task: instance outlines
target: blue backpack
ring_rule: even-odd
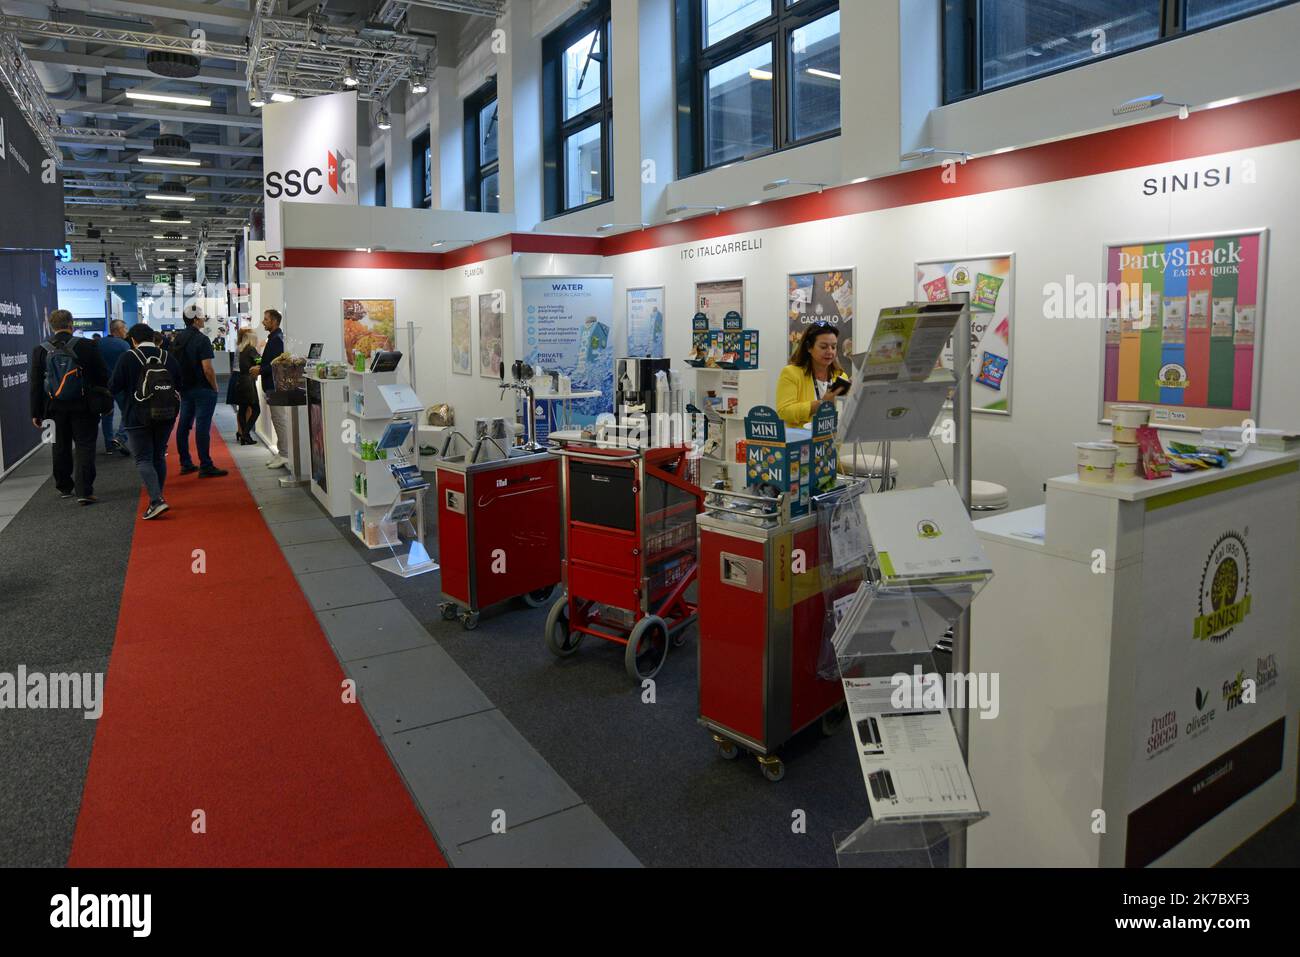
[[[47,397],[51,400],[66,402],[81,400],[85,393],[85,385],[82,367],[70,342],[60,343],[52,339],[42,344],[46,352],[45,389]]]

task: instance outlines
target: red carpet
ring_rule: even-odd
[[[343,671],[227,450],[214,431],[213,458],[230,476],[216,479],[169,475],[165,493],[172,510],[154,521],[137,520],[118,625],[69,865],[91,867],[146,866],[446,866],[435,842],[359,704],[342,702]],[[206,552],[206,575],[192,572],[195,548]],[[193,831],[196,810],[204,811],[206,834]],[[122,503],[102,502],[97,508],[124,507]],[[167,465],[177,469],[174,446]]]

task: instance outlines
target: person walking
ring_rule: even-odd
[[[62,498],[76,497],[79,505],[91,505],[97,501],[94,491],[96,439],[105,398],[111,404],[111,397],[107,390],[108,374],[103,358],[93,340],[73,337],[74,317],[68,310],[58,309],[48,319],[53,336],[33,349],[29,379],[29,406],[33,426],[44,429],[47,418],[54,423],[53,474],[56,488]]]
[[[261,357],[260,374],[263,392],[268,395],[275,390],[271,363],[285,351],[283,333],[281,329],[282,319],[281,313],[274,309],[267,309],[263,316],[263,327],[269,335]],[[292,407],[271,405],[269,409],[275,435],[277,452],[266,464],[266,468],[277,469],[289,464],[291,452],[292,434],[290,417],[293,413]]]
[[[179,364],[181,394],[179,420],[176,431],[181,475],[199,472],[200,478],[226,476],[228,472],[215,466],[210,454],[211,425],[218,398],[216,374],[213,368],[214,352],[210,341],[202,331],[202,316],[196,313],[185,317],[186,328],[172,341],[171,352]],[[189,439],[192,429],[195,434],[195,445],[200,465],[194,466],[190,453]]]
[[[256,333],[250,328],[240,330],[237,345],[238,371],[234,373],[235,384],[232,392],[236,407],[238,440],[243,445],[257,444],[253,434],[256,422],[260,415],[260,403],[256,385],[260,357],[256,347]]]
[[[127,326],[123,320],[115,319],[109,325],[109,336],[96,341],[99,351],[104,360],[110,379],[121,356],[130,350],[130,344],[126,337]],[[125,395],[114,394],[114,404],[118,413],[118,428],[114,431],[114,409],[110,409],[101,419],[101,423],[106,453],[118,452],[125,456],[130,454],[126,444],[126,435],[122,425],[125,406]]]
[[[127,333],[132,346],[119,362],[109,383],[110,390],[127,398],[123,419],[127,442],[150,500],[142,519],[150,520],[170,509],[162,494],[166,479],[166,452],[169,438],[181,405],[178,387],[182,372],[178,361],[156,344],[153,331],[147,324],[138,323]]]

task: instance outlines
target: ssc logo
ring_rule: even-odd
[[[260,254],[256,256],[255,266],[258,270],[269,271],[277,271],[282,269],[282,262],[278,256]]]
[[[1216,541],[1204,566],[1198,596],[1198,614],[1194,622],[1194,640],[1224,641],[1251,611],[1251,597],[1249,593],[1249,553],[1243,536],[1235,532],[1227,532]]]
[[[941,536],[942,532],[938,525],[933,520],[922,520],[917,527],[919,537],[923,539],[935,539]]]

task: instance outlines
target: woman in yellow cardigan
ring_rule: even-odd
[[[818,322],[809,325],[805,330],[795,351],[779,377],[776,393],[776,411],[789,427],[804,428],[808,426],[818,406],[824,403],[834,403],[837,395],[843,394],[844,387],[832,387],[844,373],[837,361],[839,331],[835,326],[825,322]]]

